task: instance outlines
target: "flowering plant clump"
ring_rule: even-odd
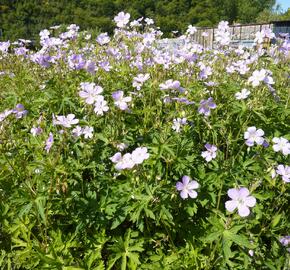
[[[74,24],[67,26],[53,26],[40,32],[37,49],[32,49],[25,40],[0,42],[0,127],[0,214],[1,218],[0,237],[0,269],[125,269],[289,269],[289,252],[290,146],[289,37],[278,38],[270,29],[263,29],[256,34],[256,48],[231,47],[233,37],[228,22],[220,22],[214,36],[214,49],[192,42],[199,30],[191,24],[184,34],[173,40],[162,39],[162,33],[151,18],[135,18],[122,10],[113,16],[114,34],[88,32]],[[264,38],[275,39],[265,50],[262,45]],[[204,41],[209,33],[203,32]]]

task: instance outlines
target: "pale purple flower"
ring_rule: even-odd
[[[132,156],[131,157],[133,161],[135,164],[139,164],[143,163],[143,161],[149,158],[149,153],[146,151],[148,151],[146,147],[140,147],[136,148],[132,153]]]
[[[35,136],[40,135],[43,131],[44,130],[40,127],[32,127],[30,131],[33,136]]]
[[[114,20],[117,25],[117,27],[122,28],[124,28],[128,23],[130,18],[130,14],[128,13],[121,12],[119,13],[118,14],[118,15],[114,17]]]
[[[107,102],[102,95],[99,95],[96,99],[94,106],[95,106],[94,108],[94,112],[98,115],[102,115],[109,110],[109,108],[107,104]]]
[[[60,125],[64,127],[69,128],[73,125],[77,124],[80,121],[77,119],[75,119],[75,115],[73,114],[69,114],[66,116],[56,116],[56,120],[54,120],[54,124],[56,125]]]
[[[113,154],[115,155],[111,157],[110,160],[114,163],[118,163],[120,160],[121,162],[122,156],[123,155],[119,152],[115,153],[117,154]]]
[[[107,33],[102,33],[97,37],[96,41],[101,45],[104,45],[110,42],[110,38]]]
[[[10,41],[6,41],[8,42],[0,42],[0,51],[3,53],[7,53],[10,46]]]
[[[206,116],[209,116],[211,112],[211,109],[215,109],[216,108],[216,104],[214,102],[212,97],[211,97],[206,100],[201,100],[200,103],[200,107],[198,109],[199,114],[202,114]]]
[[[199,65],[201,72],[200,70],[199,77],[202,79],[207,79],[211,74],[212,76],[212,68],[210,66],[206,66],[204,63],[200,62]]]
[[[82,82],[80,85],[82,90],[79,92],[79,96],[84,99],[87,104],[92,104],[98,100],[99,98],[99,94],[103,92],[103,88],[102,87],[95,84],[96,83]]]
[[[187,104],[185,105],[190,105],[196,103],[192,101],[189,101],[187,98],[183,97],[181,98],[177,97],[173,97],[172,100],[182,103]]]
[[[26,55],[26,54],[29,50],[24,47],[18,47],[20,48],[15,48],[14,50],[16,55],[20,55],[18,56],[22,55]]]
[[[216,155],[217,147],[214,145],[212,145],[207,143],[206,145],[205,143],[205,149],[206,147],[207,151],[202,151],[201,156],[208,162],[209,162],[213,159],[216,158],[217,153]]]
[[[26,110],[25,109],[23,104],[17,104],[15,108],[12,111],[12,113],[14,113],[16,118],[19,119],[25,116],[26,114],[27,116],[28,111]]]
[[[132,98],[130,96],[124,97],[124,92],[120,90],[120,91],[113,92],[112,94],[113,100],[114,98],[114,103],[118,108],[122,110],[126,110],[128,108],[128,104],[126,103],[131,102]]]
[[[286,138],[280,137],[281,138],[275,137],[272,140],[273,144],[274,142],[273,149],[276,152],[281,152],[286,156],[290,154],[290,145],[289,141]]]
[[[135,76],[133,79],[133,87],[135,87],[138,91],[142,88],[141,87],[144,83],[146,81],[150,78],[150,75],[148,74],[138,74],[136,78]]]
[[[290,235],[286,235],[288,236],[285,236],[281,238],[279,239],[281,240],[279,240],[282,245],[286,247],[290,244]]]
[[[50,55],[39,52],[36,53],[31,55],[31,60],[36,63],[43,67],[47,68],[48,67],[49,67],[52,60],[52,57]]]
[[[75,137],[79,137],[83,134],[83,130],[80,126],[76,126],[72,131],[73,136]]]
[[[243,187],[239,189],[234,188],[227,191],[228,195],[232,200],[227,201],[225,204],[226,209],[230,212],[233,212],[236,208],[238,209],[238,213],[241,217],[245,217],[249,215],[250,213],[249,207],[254,207],[256,203],[256,201],[255,197],[248,195],[250,194],[248,189],[244,187]]]
[[[100,67],[107,72],[109,72],[112,68],[112,66],[111,66],[109,61],[100,61],[99,64]]]
[[[86,62],[86,61],[83,56],[84,55],[77,54],[73,54],[68,57],[68,64],[71,69],[79,70],[85,68]]]
[[[88,62],[87,60],[84,68],[90,73],[93,74],[95,74],[96,70],[97,70],[96,63],[94,61],[88,60]]]
[[[93,136],[93,131],[94,131],[93,127],[87,126],[85,126],[82,131],[82,135],[83,134],[85,139],[92,138]]]
[[[262,129],[258,129],[254,126],[251,127],[250,126],[244,134],[244,138],[246,141],[246,145],[250,146],[254,146],[254,143],[258,144],[256,145],[261,145],[263,144],[265,139],[263,138],[264,134],[264,131]]]
[[[235,95],[235,96],[237,100],[241,100],[245,99],[250,95],[250,91],[249,91],[246,89],[242,89],[241,92],[237,92]]]
[[[282,176],[282,180],[287,183],[289,183],[290,181],[290,166],[284,165],[286,166],[282,165],[278,165],[276,171],[277,174],[281,176]]]
[[[172,129],[175,130],[178,134],[180,131],[182,126],[187,124],[187,119],[185,118],[176,118],[178,119],[174,119],[173,122]]]
[[[46,141],[45,149],[48,154],[53,144],[54,140],[54,139],[53,135],[50,131],[48,139]]]
[[[177,89],[181,88],[180,87],[180,82],[176,80],[174,82],[172,79],[168,80],[164,83],[160,84],[159,86],[161,90]]]
[[[187,177],[186,175],[182,177],[182,182],[177,182],[176,187],[177,190],[180,191],[180,195],[182,199],[187,199],[189,195],[190,198],[196,198],[197,196],[197,192],[195,191],[199,186],[198,182],[193,180],[188,176]]]

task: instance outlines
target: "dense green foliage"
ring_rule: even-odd
[[[174,0],[170,1],[166,0],[0,0],[0,31],[2,28],[2,40],[8,39],[13,40],[19,38],[35,39],[41,29],[47,28],[53,25],[75,23],[83,29],[99,29],[103,32],[107,32],[112,33],[114,25],[111,20],[121,9],[131,13],[133,18],[144,17],[149,17],[154,19],[156,23],[167,36],[174,30],[184,30],[190,23],[199,26],[211,26],[216,24],[221,20],[227,20],[231,23],[235,22],[248,23],[257,21],[259,13],[266,14],[270,12],[275,3],[275,0],[238,0],[234,1],[230,0]],[[265,17],[270,18],[270,14]]]

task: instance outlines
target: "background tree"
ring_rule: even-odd
[[[147,17],[153,18],[156,23],[168,37],[173,30],[184,31],[189,24],[200,26],[212,26],[217,24],[221,20],[227,20],[231,23],[237,22],[242,23],[250,23],[274,19],[289,19],[289,11],[283,14],[274,10],[275,0],[202,0],[135,0],[1,0],[0,7],[0,28],[2,32],[1,40],[23,38],[36,39],[40,30],[55,25],[76,23],[83,29],[99,29],[100,31],[112,33],[114,28],[113,18],[118,12],[123,10],[130,13],[132,18]]]

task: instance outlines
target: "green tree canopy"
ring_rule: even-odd
[[[40,30],[58,24],[67,24],[76,23],[83,29],[99,29],[100,31],[112,33],[114,28],[113,17],[119,12],[123,10],[130,13],[132,18],[145,17],[149,17],[154,19],[156,23],[167,36],[174,30],[184,31],[189,24],[200,26],[212,26],[216,24],[221,20],[227,20],[231,23],[236,22],[245,23],[256,22],[258,18],[265,17],[265,14],[272,14],[272,9],[275,4],[275,0],[202,0],[126,0],[1,0],[0,7],[0,28],[2,31],[2,40],[7,39],[28,38],[32,39],[37,37]]]

